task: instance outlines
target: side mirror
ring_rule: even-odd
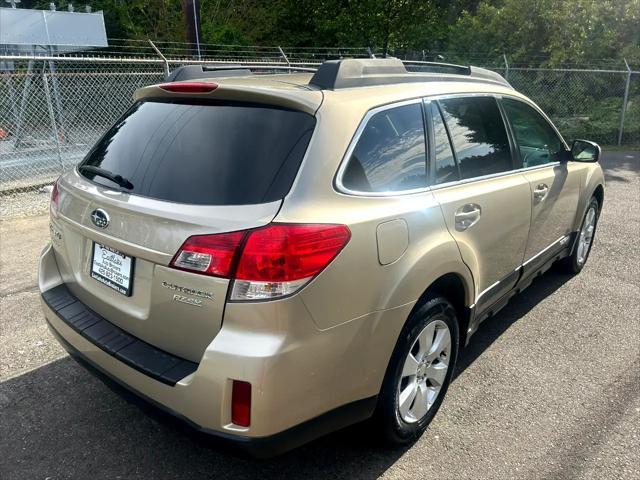
[[[574,140],[571,149],[571,156],[573,161],[584,162],[597,162],[601,155],[601,149],[599,145],[593,142],[585,140]]]

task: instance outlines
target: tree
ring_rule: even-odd
[[[511,64],[556,66],[570,64],[602,64],[605,59],[616,60],[618,67],[622,57],[626,57],[631,63],[640,64],[640,0],[269,0],[200,0],[201,18],[200,42],[217,44],[314,47],[370,47],[379,52],[402,55],[431,50],[447,51],[446,60],[486,64],[489,58],[498,59],[506,52]],[[109,37],[177,41],[184,41],[185,26],[181,21],[181,0],[88,0],[95,11],[103,10]],[[48,9],[49,0],[23,0],[22,7]],[[65,9],[69,0],[58,1],[58,9]],[[220,47],[220,53],[232,48]]]
[[[549,0],[505,0],[498,5],[484,1],[480,3],[475,14],[465,11],[453,27],[449,36],[448,49],[458,52],[465,51],[481,52],[495,56],[507,53],[512,61],[532,65],[556,66],[576,63],[583,64],[610,59],[620,59],[624,54],[632,59],[638,58],[640,33],[640,0],[575,0],[571,1]]]

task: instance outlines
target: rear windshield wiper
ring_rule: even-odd
[[[130,190],[134,188],[134,186],[129,180],[122,176],[118,174],[113,173],[108,170],[99,167],[88,165],[82,165],[77,168],[81,172],[86,172],[94,174],[94,175],[103,177],[115,183],[121,187]]]

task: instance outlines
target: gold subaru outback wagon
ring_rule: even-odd
[[[394,443],[409,443],[421,435],[442,403],[460,352],[481,323],[554,263],[577,274],[588,259],[605,193],[598,145],[578,139],[569,147],[545,114],[499,75],[480,68],[427,63],[421,73],[409,73],[397,59],[348,59],[325,62],[313,73],[290,67],[278,74],[233,67],[181,67],[165,83],[137,90],[134,104],[97,143],[77,167],[57,179],[51,198],[51,244],[43,251],[38,268],[45,320],[62,345],[84,364],[204,432],[232,441],[259,455],[276,454],[337,428],[370,418],[384,439]]]

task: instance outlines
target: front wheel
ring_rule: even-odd
[[[376,414],[379,426],[384,439],[395,444],[405,444],[415,441],[424,431],[435,415],[442,402],[452,377],[458,352],[459,333],[456,311],[449,301],[439,296],[434,296],[422,305],[409,319],[396,346],[384,381]]]
[[[562,260],[560,264],[561,268],[568,273],[573,274],[579,273],[585,265],[592,247],[599,215],[599,204],[596,198],[592,196],[581,225],[581,228],[576,239],[572,254],[568,257]]]

